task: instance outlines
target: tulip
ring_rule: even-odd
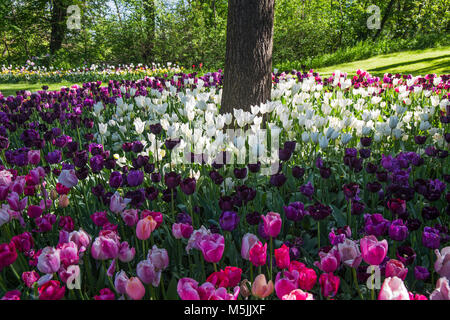
[[[131,277],[127,282],[126,287],[126,293],[129,298],[133,300],[140,300],[144,297],[145,293],[145,289],[139,278],[135,277]]]
[[[267,243],[264,244],[264,247],[260,241],[256,242],[249,251],[249,257],[250,263],[251,261],[254,266],[261,266],[265,264],[266,264],[267,258]]]
[[[204,258],[206,262],[216,263],[220,261],[222,257],[224,251],[225,245],[225,240],[223,236],[219,234],[215,234],[206,237],[200,241],[199,246]]]
[[[5,224],[11,220],[11,217],[9,213],[9,205],[3,204],[1,208],[0,209],[0,227]]]
[[[128,276],[126,275],[125,271],[121,270],[120,272],[116,273],[115,277],[114,284],[116,291],[120,294],[125,294],[126,292],[126,286],[129,280]]]
[[[78,248],[76,244],[72,241],[58,245],[60,261],[61,265],[65,268],[67,268],[71,265],[74,265],[79,263],[79,259]]]
[[[375,236],[371,235],[365,237],[360,240],[360,246],[363,260],[367,263],[371,265],[380,265],[386,256],[388,249],[388,244],[386,240],[378,241]]]
[[[228,280],[228,286],[230,287],[234,287],[238,285],[241,280],[242,270],[241,268],[231,266],[227,266],[223,271],[223,272],[226,276]]]
[[[339,266],[340,262],[340,255],[338,249],[334,247],[327,253],[326,253],[322,251],[319,252],[320,262],[317,261],[313,264],[321,270],[326,273],[331,273],[335,271]]]
[[[279,234],[281,230],[282,221],[280,216],[278,213],[274,212],[268,212],[266,216],[262,215],[261,216],[262,219],[264,223],[264,231],[269,237],[276,238]]]
[[[385,276],[388,277],[392,277],[396,276],[404,281],[407,275],[408,271],[408,270],[403,264],[403,263],[397,260],[393,259],[391,259],[386,263],[385,272]]]
[[[298,288],[298,280],[299,274],[295,269],[291,272],[287,271],[283,272],[283,278],[281,278],[281,272],[278,273],[275,280],[275,290],[278,298],[281,300],[283,296]]]
[[[166,249],[160,249],[155,245],[154,244],[152,248],[147,255],[147,259],[151,261],[157,270],[163,270],[167,268],[169,264],[169,260],[168,253]]]
[[[358,245],[353,241],[349,239],[345,239],[343,243],[339,243],[337,246],[339,251],[340,256],[344,265],[345,265],[352,268],[357,268],[360,264],[362,260],[362,256]]]
[[[184,300],[200,300],[200,296],[198,292],[198,282],[190,278],[183,278],[178,281],[177,288],[177,292],[181,299]]]
[[[142,171],[138,170],[132,170],[128,173],[127,178],[127,182],[130,187],[134,187],[138,186],[142,184],[144,178],[144,174]]]
[[[450,290],[449,279],[442,277],[437,282],[435,290],[432,292],[429,298],[431,300],[450,300]]]
[[[124,199],[120,196],[117,190],[111,198],[110,203],[110,210],[115,213],[119,213],[123,211],[128,203],[131,202],[131,199]]]
[[[50,280],[38,288],[39,296],[39,300],[59,300],[63,298],[65,293],[65,286],[60,287],[60,285],[59,281],[54,280]]]
[[[232,211],[225,211],[223,212],[222,212],[219,218],[219,223],[221,228],[226,231],[232,231],[238,226],[240,219],[236,212]]]
[[[249,260],[249,253],[253,246],[259,241],[257,236],[253,234],[250,233],[246,233],[242,239],[241,255],[243,259],[248,260]]]
[[[296,290],[292,290],[289,294],[284,295],[282,298],[282,300],[314,300],[312,294],[305,292],[300,289],[294,289]]]
[[[138,216],[138,211],[135,209],[126,209],[120,213],[121,216],[123,221],[124,221],[127,226],[132,227],[136,225],[139,219]]]
[[[18,290],[14,290],[12,291],[6,292],[2,298],[0,300],[20,300],[21,294],[22,293]]]
[[[302,290],[306,291],[310,291],[314,286],[317,280],[317,276],[315,270],[310,268],[307,268],[304,264],[297,261],[292,261],[289,267],[289,271],[291,272],[295,270],[299,273],[298,280],[298,285]]]
[[[259,274],[255,279],[252,285],[252,292],[253,296],[263,299],[267,297],[273,293],[274,287],[272,280],[271,279],[268,283],[264,274]]]
[[[410,300],[409,294],[403,282],[403,280],[395,276],[393,277],[389,277],[385,279],[379,293],[378,300]]]
[[[99,260],[106,260],[118,258],[120,243],[117,234],[113,231],[108,230],[100,231],[100,234],[94,241],[91,248],[91,254],[94,259]]]
[[[17,253],[14,242],[11,241],[9,244],[7,243],[0,244],[0,271],[5,267],[6,267],[14,263],[17,258]]]
[[[58,178],[58,183],[60,183],[66,187],[69,188],[71,188],[77,185],[78,181],[78,179],[75,173],[75,170],[73,169],[69,170],[62,170]]]
[[[125,241],[121,243],[119,249],[119,253],[118,257],[120,261],[126,263],[131,261],[134,259],[136,251],[135,248],[130,248],[128,243],[129,242]]]
[[[33,284],[38,281],[40,277],[38,273],[35,271],[29,271],[27,272],[23,272],[21,278],[25,284],[28,288],[32,288]]]
[[[184,238],[187,239],[191,236],[193,232],[193,228],[190,224],[182,223],[174,223],[172,226],[172,233],[175,238],[178,239]]]
[[[190,195],[194,193],[195,191],[196,186],[196,182],[195,178],[187,178],[180,182],[180,187],[184,194],[185,193],[186,195]]]
[[[38,258],[38,262],[37,267],[40,272],[49,274],[57,272],[59,269],[61,264],[60,255],[60,250],[52,247],[45,247],[42,251]]]
[[[442,277],[447,277],[445,278],[450,279],[450,246],[448,246],[440,250],[440,252],[436,248],[435,253],[437,257],[434,266],[435,271]]]
[[[161,275],[161,271],[157,270],[153,264],[152,261],[148,260],[144,260],[144,261],[139,262],[136,268],[136,271],[137,275],[142,282],[146,284],[150,284],[151,283],[156,288],[159,284]]]
[[[95,300],[115,300],[115,295],[109,288],[105,288],[100,290],[100,294],[95,296],[94,297]]]
[[[337,293],[339,286],[340,282],[340,278],[332,273],[324,273],[319,277],[319,282],[321,287],[321,291],[322,295],[326,298],[330,297],[334,297]]]
[[[143,219],[139,220],[136,226],[136,235],[138,239],[143,240],[147,240],[150,236],[152,232],[156,229],[157,222],[154,220],[152,216],[148,216]]]
[[[289,267],[290,263],[289,247],[287,247],[284,243],[281,248],[275,250],[274,253],[277,267],[280,269],[284,269]]]

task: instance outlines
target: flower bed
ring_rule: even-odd
[[[222,72],[202,75],[177,73],[170,77],[147,77],[141,80],[111,80],[103,87],[100,80],[56,92],[42,91],[6,98],[0,95],[0,231],[0,295],[5,299],[293,299],[301,300],[322,299],[449,299],[450,257],[449,129],[450,113],[450,75],[417,77],[386,74],[382,80],[358,69],[357,76],[350,78],[338,71],[326,79],[315,73],[278,73],[273,75],[272,101],[252,108],[250,112],[235,109],[234,114],[219,115]]]

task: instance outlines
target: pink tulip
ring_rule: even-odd
[[[321,288],[321,292],[323,296],[327,298],[330,297],[334,297],[337,293],[339,286],[340,282],[340,278],[332,273],[324,273],[320,275],[319,281]]]
[[[178,281],[177,288],[177,292],[181,299],[184,300],[200,300],[200,296],[198,292],[198,282],[190,278],[183,278]]]
[[[282,300],[314,300],[313,297],[313,295],[307,292],[305,292],[300,289],[296,289],[287,294],[282,297]]]
[[[327,253],[326,253],[322,251],[319,252],[320,262],[317,261],[313,263],[316,266],[321,270],[326,273],[331,273],[335,271],[339,266],[340,262],[340,257],[338,249],[334,247]]]
[[[76,244],[74,242],[70,241],[70,242],[58,245],[58,249],[60,250],[60,254],[61,265],[62,265],[66,268],[67,268],[71,265],[78,264],[79,260],[78,248]]]
[[[269,237],[276,238],[279,234],[281,230],[282,221],[279,213],[273,212],[269,212],[265,215],[267,216],[261,215],[264,225],[264,231]]]
[[[363,260],[367,263],[371,265],[380,265],[386,256],[388,249],[388,244],[386,240],[378,241],[374,235],[370,235],[365,237],[360,240],[360,244],[362,255]]]
[[[68,239],[68,241],[73,241],[77,246],[80,254],[85,251],[89,246],[91,241],[91,237],[84,230],[80,229],[79,231],[73,231],[69,234]]]
[[[151,283],[156,288],[159,284],[161,275],[161,271],[157,270],[150,260],[144,260],[140,262],[139,262],[136,268],[136,271],[137,275],[142,282],[146,284],[150,284]]]
[[[136,251],[135,248],[130,248],[128,242],[125,241],[121,243],[119,249],[119,255],[118,257],[120,261],[126,263],[131,261],[134,259]]]
[[[191,236],[193,232],[193,228],[190,224],[182,223],[174,223],[172,226],[172,233],[175,238],[178,239],[184,238],[187,239]]]
[[[225,241],[223,236],[219,234],[214,234],[204,238],[200,242],[200,249],[206,262],[217,263],[221,260],[224,251],[225,245]]]
[[[277,249],[275,249],[274,254],[276,262],[277,267],[280,269],[284,269],[289,268],[290,262],[290,258],[289,247],[287,247],[284,243],[281,248]]]
[[[110,210],[115,213],[121,213],[125,208],[128,203],[132,200],[127,198],[123,199],[120,195],[117,190],[111,198],[110,203]]]
[[[140,300],[144,297],[145,293],[145,288],[141,282],[138,277],[133,277],[128,280],[128,281],[126,285],[126,293],[130,299],[135,300]]]
[[[38,281],[40,277],[38,273],[35,271],[29,271],[27,272],[23,272],[21,277],[25,284],[28,288],[32,288],[33,284]]]
[[[362,260],[362,256],[358,245],[352,240],[346,238],[343,243],[340,243],[337,245],[342,262],[345,265],[352,268],[357,268],[360,264]]]
[[[25,208],[27,204],[28,198],[29,197],[25,197],[21,200],[20,201],[18,193],[14,192],[11,192],[7,199],[9,205],[11,210],[19,212],[22,212]]]
[[[13,176],[11,172],[6,170],[1,170],[0,173],[0,186],[4,186],[9,187],[12,181]]]
[[[243,259],[248,260],[249,260],[250,256],[249,257],[249,252],[255,244],[259,241],[257,236],[253,234],[249,233],[248,233],[243,236],[242,240],[241,255]]]
[[[268,283],[264,274],[259,274],[254,280],[253,284],[252,285],[252,294],[257,297],[260,298],[264,298],[268,297],[272,293],[274,289],[274,285],[271,279]]]
[[[120,240],[118,236],[114,231],[108,230],[102,230],[99,235],[94,241],[91,248],[91,254],[94,259],[99,260],[105,260],[114,259],[119,255]]]
[[[212,295],[209,300],[237,300],[240,291],[240,287],[238,286],[236,286],[233,291],[233,293],[228,293],[226,288],[222,287],[219,288],[215,290],[215,291]]]
[[[138,216],[138,211],[135,209],[127,209],[123,211],[120,214],[123,220],[127,226],[132,227],[136,225],[139,219]]]
[[[163,270],[167,268],[169,264],[169,259],[167,250],[163,248],[161,249],[154,245],[147,255],[147,259],[151,261],[157,270]]]
[[[403,280],[398,277],[394,276],[395,277],[389,277],[385,279],[379,293],[378,300],[410,300],[409,294],[403,282]]]
[[[139,220],[136,226],[136,235],[138,239],[142,240],[146,240],[150,237],[151,233],[155,230],[157,223],[153,218],[152,216],[147,216],[146,218]]]
[[[259,240],[257,243],[253,245],[249,252],[249,257],[250,263],[251,261],[254,266],[260,266],[266,264],[267,256],[267,243],[265,243],[263,247],[262,243]]]
[[[409,292],[410,301],[411,300],[427,300],[429,299],[425,296],[420,294],[414,294],[411,292]]]
[[[283,278],[281,278],[281,272],[278,273],[275,280],[275,290],[278,298],[281,300],[283,296],[298,288],[298,281],[299,275],[298,271],[294,270],[291,272],[287,271],[283,272]]]
[[[29,151],[28,152],[28,159],[30,164],[35,166],[39,164],[41,158],[40,157],[40,150],[31,150]]]
[[[395,276],[400,278],[404,281],[407,275],[408,271],[408,270],[403,264],[401,261],[395,259],[391,259],[386,263],[385,272],[385,277],[393,277]]]
[[[200,250],[201,250],[200,246],[200,242],[205,238],[206,238],[210,237],[212,233],[211,233],[209,229],[207,229],[203,226],[200,226],[202,227],[194,231],[193,232],[188,241],[188,243],[186,247],[186,252],[189,253],[189,251],[193,248]]]
[[[17,177],[16,178],[9,186],[11,192],[18,193],[16,194],[20,195],[24,192],[25,184],[26,186],[26,181],[25,177],[21,176]]]
[[[211,283],[210,282],[206,282],[199,286],[197,290],[199,297],[200,300],[210,300],[213,295],[215,294],[216,290],[215,286]]]
[[[449,279],[442,277],[437,282],[435,290],[432,292],[429,298],[431,300],[450,300],[450,290]]]
[[[57,272],[59,270],[61,262],[60,259],[60,250],[56,249],[52,247],[45,247],[42,251],[38,258],[38,260],[37,267],[40,272],[50,274]]]
[[[126,292],[126,286],[129,280],[128,276],[126,275],[125,271],[121,270],[120,272],[116,273],[115,277],[114,284],[116,291],[120,294],[125,294]]]
[[[435,270],[441,277],[445,277],[450,280],[450,246],[446,246],[448,247],[444,247],[440,252],[437,248],[435,251],[437,258],[434,265]]]

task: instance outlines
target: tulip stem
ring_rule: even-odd
[[[166,293],[164,283],[163,275],[161,272],[160,284],[161,282],[161,288],[163,299],[166,300]]]
[[[273,260],[273,237],[270,237],[270,279],[272,280]]]
[[[357,290],[359,297],[360,295],[361,300],[364,300],[363,296],[362,296],[359,286],[357,278],[357,275],[356,268],[352,268],[352,270],[355,286]]]
[[[318,220],[317,223],[317,230],[318,246],[318,250],[320,250],[320,220]]]
[[[348,200],[347,213],[347,224],[350,229],[351,227],[351,199]]]
[[[431,276],[431,282],[433,286],[434,284],[434,271],[432,265],[433,267],[433,252],[431,249],[429,252],[430,259],[430,263],[431,269],[430,267],[431,272],[430,270]]]
[[[250,276],[252,284],[253,284],[254,280],[253,268],[253,264],[251,262],[250,264]]]
[[[217,272],[217,264],[215,263],[213,263],[214,267],[214,271]]]
[[[10,266],[10,267],[14,274],[20,283],[21,279],[20,276],[19,276],[14,267],[12,263]]]

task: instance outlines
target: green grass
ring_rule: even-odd
[[[16,92],[20,90],[28,90],[32,92],[36,92],[37,91],[42,90],[43,83],[33,83],[21,82],[23,83],[3,84],[0,83],[0,92],[6,97],[12,95],[16,95]],[[62,83],[45,84],[50,88],[47,90],[53,91],[61,89],[61,87],[69,87],[74,84],[66,82],[60,82]]]
[[[450,74],[450,46],[444,47],[421,50],[405,51],[377,56],[367,59],[320,68],[316,70],[321,74],[326,75],[330,75],[336,70],[347,72],[352,75],[356,74],[357,69],[362,69],[367,71],[373,75],[380,76],[386,73],[398,73],[418,75],[423,75],[431,73],[442,74]],[[15,95],[17,90],[27,90],[34,92],[42,89],[43,83],[25,83],[4,84],[0,84],[0,91],[4,96]],[[66,82],[48,84],[50,90],[58,90],[64,86],[69,87],[73,84]]]
[[[445,47],[428,49],[423,50],[405,51],[377,56],[368,59],[345,63],[317,69],[320,74],[328,75],[337,70],[351,74],[355,74],[357,69],[363,69],[374,75],[381,76],[385,73],[400,73],[418,75],[423,75],[431,73],[442,74],[450,74],[450,46]]]

